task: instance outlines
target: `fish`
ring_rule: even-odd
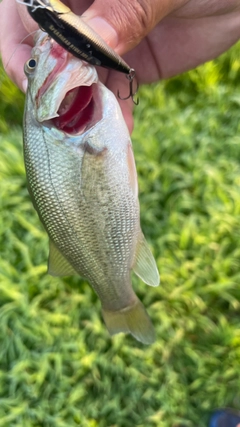
[[[145,308],[132,288],[131,275],[132,270],[147,284],[154,287],[159,285],[159,273],[154,258],[141,230],[137,175],[131,140],[129,133],[116,98],[99,80],[96,69],[91,65],[74,57],[40,29],[36,35],[32,56],[25,64],[25,72],[28,78],[28,86],[25,103],[23,131],[24,158],[29,192],[34,206],[49,237],[49,250],[48,273],[54,276],[80,275],[88,281],[100,299],[102,307],[102,315],[109,333],[113,335],[120,332],[129,333],[139,341],[145,344],[152,344],[155,339],[155,330]]]

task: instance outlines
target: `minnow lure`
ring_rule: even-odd
[[[17,2],[26,6],[30,15],[38,24],[41,29],[46,32],[60,45],[74,56],[93,65],[111,69],[124,73],[129,81],[129,94],[126,98],[121,98],[118,91],[118,96],[120,99],[127,99],[131,97],[134,103],[138,105],[138,100],[134,101],[134,96],[138,89],[138,84],[135,92],[133,88],[133,82],[135,78],[135,70],[129,67],[127,63],[110,47],[106,43],[101,37],[78,16],[71,11],[71,9],[58,0],[16,0]]]

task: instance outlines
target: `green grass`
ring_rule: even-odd
[[[140,94],[140,105],[136,108],[133,141],[139,179],[142,229],[151,245],[158,263],[162,281],[160,288],[150,288],[134,278],[135,289],[149,311],[157,332],[157,342],[148,348],[128,336],[120,335],[111,339],[102,321],[99,301],[87,283],[77,278],[58,279],[46,275],[48,241],[28,196],[22,155],[21,125],[23,98],[1,72],[0,103],[0,326],[0,427],[134,427],[206,427],[211,410],[220,406],[240,407],[240,124],[240,47],[236,46],[221,58],[187,74],[164,83],[142,88]]]

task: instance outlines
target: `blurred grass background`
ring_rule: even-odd
[[[87,283],[77,278],[58,279],[46,275],[48,241],[28,196],[23,162],[21,126],[24,98],[10,82],[1,68],[0,77],[0,345],[0,427],[157,427],[207,427],[210,411],[217,407],[230,406],[240,409],[240,131],[239,127],[240,87],[240,48],[239,44],[218,59],[184,75],[156,85],[142,87],[140,94],[140,105],[136,108],[133,141],[139,179],[142,229],[151,245],[158,263],[162,281],[159,288],[150,288],[134,278],[135,289],[147,308],[157,331],[157,342],[148,348],[128,336],[120,335],[111,339],[102,321],[99,301]]]

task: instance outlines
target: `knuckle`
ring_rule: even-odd
[[[146,35],[153,27],[155,23],[154,13],[152,5],[152,2],[144,0],[132,0],[128,2],[124,0],[119,0],[117,10],[113,10],[114,17],[113,17],[115,25],[118,27],[120,36],[123,34],[125,37],[127,32],[129,36],[129,42],[135,41],[139,41],[146,36]],[[130,27],[132,31],[128,31]]]
[[[138,0],[134,3],[137,3],[137,8],[138,6],[137,12],[137,16],[141,26],[141,28],[147,31],[149,31],[149,26],[151,29],[154,24],[154,18],[153,14],[152,3],[148,1],[147,2],[142,0]]]

